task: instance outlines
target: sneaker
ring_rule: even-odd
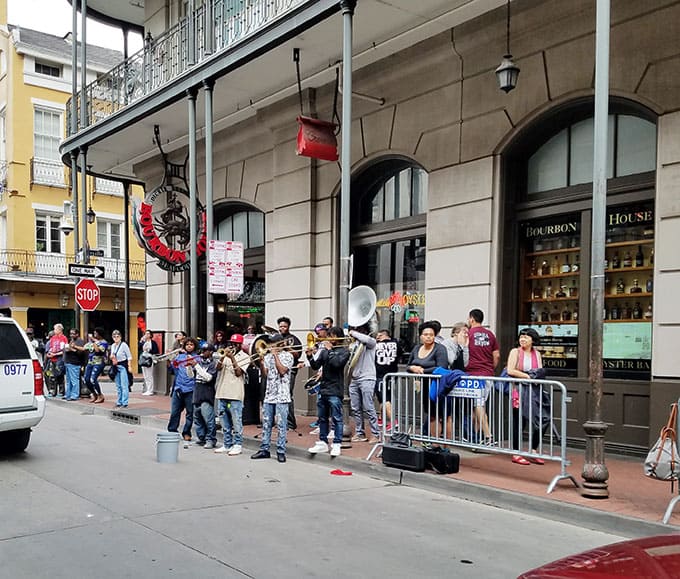
[[[341,454],[341,447],[340,443],[333,443],[331,447],[330,455],[334,457],[340,456]]]
[[[330,430],[328,434],[328,438],[329,440],[334,438],[334,430]]]
[[[308,448],[308,452],[313,454],[322,453],[328,452],[328,445],[326,442],[319,440],[320,441],[316,441],[313,447]]]
[[[207,449],[214,449],[215,447],[215,443],[212,441],[208,441],[204,444],[204,448]]]
[[[379,417],[377,420],[379,426],[382,426],[383,425],[383,421],[382,418]]]
[[[229,457],[230,456],[234,456],[238,455],[242,453],[242,446],[240,445],[234,445],[228,452]]]
[[[356,434],[351,438],[351,442],[366,442],[369,440],[368,439],[365,435],[361,434]]]
[[[320,428],[318,427],[309,432],[312,435],[316,435],[320,433]]]
[[[219,453],[220,454],[225,453],[229,454],[231,451],[233,447],[220,446],[222,447],[215,448],[214,451],[215,453]]]
[[[481,442],[482,445],[487,446],[496,446],[497,444],[498,443],[494,441],[492,437],[485,437]]]
[[[319,426],[318,421],[313,421],[315,422],[310,423],[309,428],[317,428]]]

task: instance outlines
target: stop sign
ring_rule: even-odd
[[[75,285],[75,300],[79,307],[84,311],[94,311],[100,303],[100,298],[101,296],[100,289],[93,279],[82,279]]]

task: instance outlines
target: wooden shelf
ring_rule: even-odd
[[[579,321],[562,321],[544,322],[538,321],[536,322],[520,322],[519,326],[520,325],[573,325],[577,325]]]
[[[552,274],[540,275],[531,276],[531,275],[525,277],[525,279],[530,280],[552,279],[556,279],[570,277],[578,277],[580,274],[580,270],[575,272],[556,274]]]
[[[569,253],[576,253],[580,252],[580,247],[568,247],[568,248],[548,250],[544,250],[535,252],[527,253],[524,255],[527,257],[532,257],[539,256],[560,254]]]
[[[628,267],[626,268],[622,267],[618,268],[614,268],[610,267],[604,270],[605,274],[612,273],[622,272],[623,273],[643,271],[652,271],[654,266],[641,266],[639,267]]]
[[[638,293],[609,294],[605,294],[604,299],[627,299],[631,300],[640,297],[644,298],[645,297],[650,297],[654,294],[651,292],[642,292]]]
[[[602,321],[605,323],[646,323],[644,322],[651,323],[653,319],[647,318],[649,319],[620,319],[614,320],[608,319]]]
[[[557,302],[579,302],[579,296],[572,296],[574,297],[556,298],[557,297],[549,298],[532,298],[528,300],[525,300],[525,303],[541,303],[546,302],[544,303]]]
[[[650,245],[654,244],[654,238],[650,239],[646,239],[634,241],[628,241],[618,242],[606,243],[605,247],[607,248],[626,247],[640,245]]]

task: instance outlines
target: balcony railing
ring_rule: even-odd
[[[199,65],[209,57],[231,47],[267,26],[295,7],[310,0],[210,0],[155,39],[147,37],[144,48],[136,53],[90,84],[86,88],[87,126],[92,125],[166,85],[186,72]],[[84,128],[81,122],[81,93],[76,98],[78,131]],[[67,107],[67,130],[71,136],[71,99]],[[193,32],[194,43],[189,41]]]
[[[123,184],[120,182],[102,178],[97,177],[95,180],[95,193],[100,194],[105,194],[109,195],[122,196],[124,191],[123,188]]]
[[[30,165],[31,186],[36,185],[43,185],[63,188],[67,186],[67,173],[64,164],[60,161],[37,158],[31,158]]]
[[[31,277],[62,278],[68,276],[68,263],[75,263],[74,255],[46,253],[27,250],[5,249],[0,251],[0,274],[11,274],[20,277]],[[125,260],[119,259],[90,257],[90,264],[103,266],[106,274],[98,279],[102,281],[125,282]],[[145,282],[145,261],[130,261],[130,283]]]

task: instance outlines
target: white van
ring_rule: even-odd
[[[24,331],[14,319],[0,316],[0,452],[9,453],[23,452],[29,444],[31,428],[36,426],[43,419],[45,411],[45,398],[43,392],[43,371],[37,356]]]

